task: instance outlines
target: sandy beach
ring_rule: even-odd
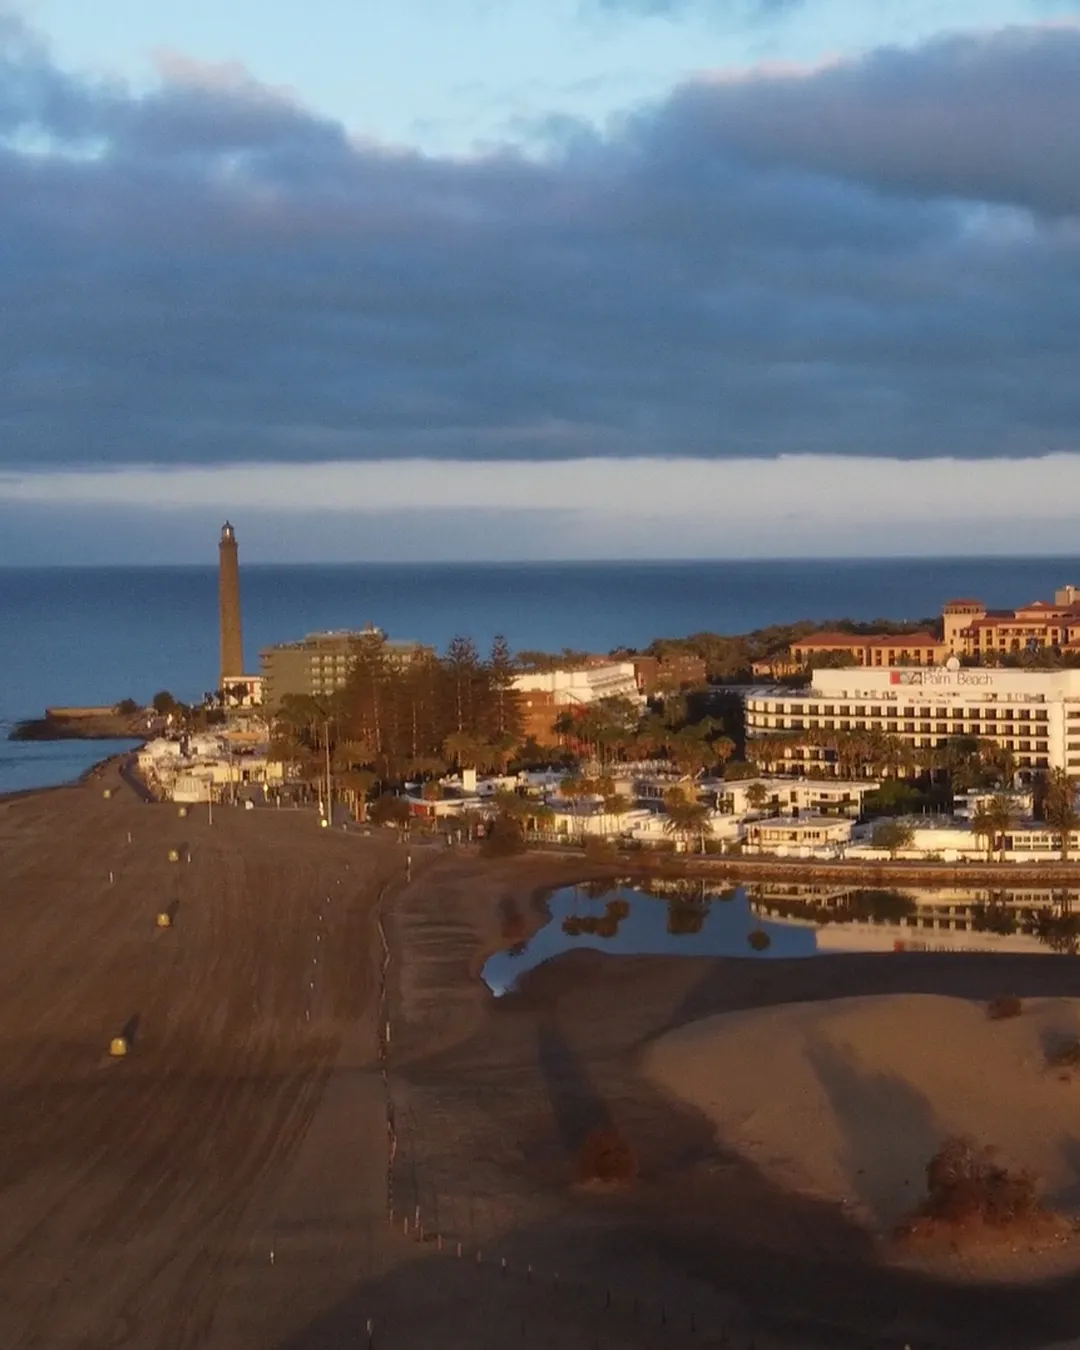
[[[546,855],[498,862],[415,845],[411,885],[393,833],[319,832],[313,812],[220,810],[214,818],[142,802],[111,766],[87,783],[0,803],[0,1132],[0,1338],[5,1346],[326,1350],[371,1345],[479,1350],[514,1343],[594,1349],[718,1345],[769,1350],[820,1347],[1016,1347],[1065,1342],[1080,1329],[1080,1283],[1044,1266],[1019,1282],[988,1272],[963,1279],[887,1260],[873,1230],[898,1209],[898,1179],[918,1170],[927,1138],[948,1115],[942,1017],[967,1060],[956,1102],[993,1117],[994,1142],[1023,1151],[1048,1111],[1080,1090],[1039,1077],[1035,1047],[1041,1032],[1075,1017],[1072,1002],[1045,1002],[1012,1024],[984,1025],[977,1003],[1006,991],[1048,1001],[1080,998],[1080,963],[1058,957],[852,956],[774,963],[571,954],[536,969],[516,994],[494,1001],[477,977],[484,955],[545,923],[544,890],[580,876],[580,862]],[[596,1125],[617,1127],[640,1159],[640,1182],[625,1192],[580,1185],[577,1168],[582,1137]],[[1062,1204],[1072,1204],[1066,1127],[1057,1122],[1030,1161]],[[391,951],[386,1014],[393,1029],[386,1086],[379,1055],[380,912]],[[923,1136],[910,1125],[919,1093],[937,1114]],[[110,1060],[109,1039],[128,1029],[130,1054]],[[987,1069],[1024,1105],[1003,1106]],[[800,1154],[789,1132],[800,1120],[811,1142]],[[387,1087],[398,1140],[390,1168]],[[425,1241],[400,1227],[420,1211]],[[824,1047],[814,1068],[797,1037]],[[167,907],[175,925],[159,930],[155,915]],[[762,1079],[762,1055],[783,1069]],[[918,1044],[933,1046],[924,1073]]]

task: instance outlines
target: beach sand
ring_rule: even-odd
[[[1067,1340],[1080,1329],[1080,1283],[971,1285],[883,1261],[864,1216],[846,1212],[826,1189],[808,1195],[794,1149],[755,1159],[722,1142],[710,1113],[642,1068],[720,1013],[767,1018],[839,996],[936,994],[948,1005],[1014,991],[1028,997],[1080,997],[1080,963],[1052,957],[840,957],[795,963],[623,957],[579,952],[539,967],[513,996],[494,1001],[477,977],[484,954],[546,922],[542,891],[586,875],[581,859],[548,855],[494,862],[414,843],[411,885],[393,832],[320,832],[313,811],[192,811],[142,803],[113,766],[87,783],[0,804],[0,1345],[58,1350],[334,1350],[371,1344],[379,1350],[503,1350],[510,1344],[594,1350],[723,1345],[739,1350],[865,1350],[865,1346],[1003,1350]],[[641,1182],[626,1193],[580,1186],[575,1168],[584,1132],[598,1124],[616,1126],[641,1159]],[[381,907],[391,950],[388,1013],[393,1026],[389,1082],[399,1137],[389,1195],[386,1100],[378,1048]],[[1030,1033],[1068,1007],[987,1028],[986,1068],[1023,1062]],[[891,1214],[893,1184],[864,1131],[869,1180],[861,1203]],[[1069,1189],[1060,1141],[1037,1158],[1061,1199]],[[108,1042],[126,1026],[134,1032],[128,1057],[110,1060]],[[428,1240],[421,1246],[399,1228],[420,1206]],[[1072,1086],[1037,1082],[1046,1102],[1072,1097]],[[815,1146],[846,1184],[847,1156]],[[859,1030],[822,1036],[839,1057]],[[937,1092],[904,1060],[916,1091]],[[169,907],[176,923],[159,930],[155,915]]]
[[[643,1055],[644,1070],[669,1093],[703,1111],[721,1144],[752,1162],[771,1182],[793,1192],[843,1204],[848,1214],[876,1234],[890,1234],[925,1194],[925,1165],[947,1136],[964,1135],[999,1149],[1002,1163],[1032,1172],[1043,1183],[1042,1196],[1053,1210],[1080,1216],[1080,1078],[1047,1070],[1047,1049],[1080,1034],[1080,1001],[1071,998],[1030,1000],[1019,1018],[991,1021],[984,1003],[925,994],[840,999],[741,1012],[704,1019],[660,1038]],[[1023,1259],[1016,1263],[1018,1277],[1044,1276],[1046,1267]],[[1062,1259],[1080,1265],[1080,1243]]]

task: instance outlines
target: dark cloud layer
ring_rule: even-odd
[[[165,61],[160,86],[145,96],[61,73],[31,33],[0,17],[0,308],[0,461],[19,466],[429,456],[536,459],[628,454],[761,455],[807,451],[917,456],[1023,454],[1077,446],[1080,408],[1076,345],[1080,322],[1080,31],[1036,28],[934,43],[804,75],[692,84],[600,136],[576,124],[552,123],[544,158],[509,151],[469,160],[435,159],[369,145],[237,72]]]

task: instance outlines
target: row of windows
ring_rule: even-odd
[[[768,712],[778,715],[809,716],[903,717],[928,720],[982,718],[991,719],[1048,721],[1048,709],[1008,709],[977,707],[955,707],[906,705],[901,709],[899,704],[880,706],[856,704],[788,703],[775,700],[749,700],[748,707],[751,711]],[[1079,710],[1069,715],[1080,719]]]

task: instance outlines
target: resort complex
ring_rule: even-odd
[[[319,633],[263,650],[260,676],[237,676],[243,669],[236,536],[226,523],[221,544],[222,696],[200,725],[173,723],[138,753],[139,772],[155,795],[179,802],[316,803],[328,823],[344,810],[347,818],[412,827],[448,838],[483,838],[493,831],[528,843],[585,844],[726,856],[820,859],[830,861],[1050,862],[1080,851],[1074,780],[1080,777],[1080,667],[1025,664],[1011,644],[1024,642],[1026,652],[1067,650],[1080,610],[1073,587],[1060,590],[1054,603],[995,615],[967,600],[945,605],[941,637],[925,631],[863,634],[834,629],[801,636],[771,659],[794,672],[765,685],[711,685],[703,656],[690,652],[530,655],[521,663],[499,642],[485,662],[467,639],[456,639],[444,657],[421,643],[391,640],[377,627]],[[977,642],[993,653],[991,665],[960,645]]]

